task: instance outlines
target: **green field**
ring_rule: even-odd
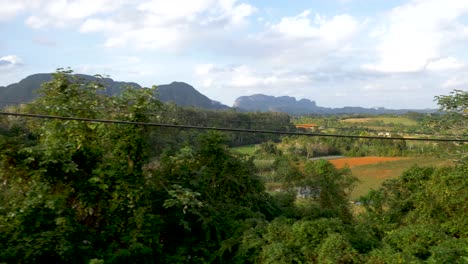
[[[412,158],[394,161],[351,167],[351,171],[360,181],[355,188],[351,195],[351,200],[356,200],[361,196],[367,194],[370,189],[378,189],[385,180],[398,177],[406,170],[415,165],[422,166],[431,166],[435,167],[448,166],[452,164],[451,160],[429,157],[415,157],[417,158]]]
[[[350,118],[342,120],[342,122],[351,123],[357,123],[365,125],[367,124],[371,124],[377,122],[382,122],[385,124],[391,124],[409,126],[414,126],[418,124],[417,122],[411,119],[404,117],[394,117],[378,116],[374,116],[376,117],[356,118]]]
[[[253,155],[254,155],[256,149],[256,145],[245,145],[247,146],[243,146],[231,148],[234,152],[236,152],[252,156]]]
[[[378,189],[385,180],[398,177],[406,170],[415,165],[422,166],[428,166],[439,167],[453,165],[450,160],[433,157],[412,157],[399,160],[382,162],[374,164],[359,165],[351,166],[351,171],[353,175],[359,179],[359,181],[351,194],[350,200],[356,200],[361,196],[365,195],[372,189]],[[259,173],[267,183],[267,189],[274,189],[278,187],[273,181],[271,173],[272,166],[274,159],[261,160],[255,159],[255,165],[259,171]],[[247,155],[253,156],[256,149],[256,145],[248,145],[239,147],[232,148],[233,151]],[[273,184],[275,186],[269,186]]]

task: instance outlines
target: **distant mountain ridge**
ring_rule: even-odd
[[[40,86],[41,83],[50,81],[52,78],[52,74],[39,73],[41,74],[37,74],[31,75],[23,79],[17,83],[11,84],[5,87],[0,85],[0,98],[2,101],[23,102],[29,102],[37,97],[36,91]]]
[[[340,108],[330,108],[317,106],[316,102],[308,99],[301,99],[297,101],[295,97],[285,96],[280,96],[278,97],[261,94],[255,94],[250,96],[242,96],[236,99],[233,107],[241,111],[257,111],[264,112],[268,111],[279,112],[286,112],[290,114],[367,114],[403,114],[411,111],[415,112],[428,113],[436,111],[435,109],[388,109],[381,107],[375,108],[353,107],[349,106]]]
[[[233,107],[239,111],[282,112],[295,115],[302,114],[402,114],[410,111],[424,113],[430,113],[438,110],[432,109],[387,109],[382,107],[376,108],[351,107],[331,108],[317,106],[316,102],[308,99],[302,99],[298,100],[294,97],[288,96],[281,96],[277,97],[261,94],[255,94],[248,96],[242,96],[236,99]],[[163,102],[171,102],[183,107],[192,107],[216,110],[229,109],[230,107],[211,99],[199,92],[192,86],[183,82],[173,82],[169,84],[158,85],[155,97]],[[5,87],[0,86],[0,106],[9,105],[8,101],[15,102],[29,102],[35,99],[38,95],[36,92],[40,87],[43,82],[47,82],[52,80],[52,73],[40,73],[31,75],[17,83],[11,84]],[[138,88],[142,88],[139,84],[132,82],[123,82],[115,81],[109,78],[101,79],[105,87],[104,94],[113,95],[120,93],[123,87],[128,85]],[[74,74],[89,81],[93,81],[97,79],[96,77],[82,74]]]
[[[174,83],[163,85],[159,85],[155,97],[164,102],[172,102],[179,106],[188,107],[195,107],[207,109],[212,109],[216,110],[229,108],[229,107],[218,102],[210,99],[196,90],[196,89],[188,84],[181,82],[172,82]],[[6,102],[29,102],[38,97],[36,91],[40,88],[41,84],[52,80],[52,74],[48,73],[32,74],[17,83],[11,84],[5,87],[0,86],[0,107],[9,104]],[[109,78],[103,78],[101,80],[105,88],[104,93],[108,95],[114,95],[120,93],[123,87],[128,86],[132,86],[138,88],[142,88],[139,84],[132,82],[123,82],[115,81]],[[81,74],[76,74],[74,75],[89,81],[94,81],[98,79],[93,76]]]
[[[158,99],[164,102],[172,102],[180,106],[192,106],[207,109],[212,109],[216,110],[225,109],[229,108],[229,107],[218,102],[210,99],[206,96],[197,91],[195,88],[188,84],[183,82],[173,82],[170,84],[157,86],[157,95]]]
[[[264,112],[268,111],[279,112],[285,112],[293,114],[297,114],[315,112],[318,108],[315,101],[312,101],[308,99],[302,99],[297,101],[295,97],[285,96],[281,96],[277,97],[261,94],[255,94],[250,96],[242,96],[236,99],[234,103],[233,107],[245,111],[259,111]]]

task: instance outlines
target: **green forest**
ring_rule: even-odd
[[[104,85],[98,81],[85,81],[64,70],[55,73],[52,81],[43,84],[38,98],[31,103],[4,108],[4,112],[131,122],[127,124],[0,115],[0,263],[386,263],[468,263],[468,144],[464,142],[432,142],[403,140],[408,136],[447,138],[447,133],[460,140],[467,137],[468,92],[455,90],[452,94],[435,98],[444,113],[431,115],[408,113],[403,124],[392,123],[390,118],[370,121],[366,127],[343,120],[354,116],[309,116],[293,117],[280,113],[248,113],[231,110],[215,111],[179,107],[173,104],[163,104],[155,99],[156,87],[141,89],[127,87],[119,95],[109,96],[102,92]],[[331,155],[354,157],[380,156],[391,157],[430,157],[451,160],[448,166],[412,166],[397,177],[386,180],[379,188],[370,190],[356,201],[350,200],[350,194],[360,181],[347,165],[341,169],[321,157]],[[305,132],[293,124],[313,123],[320,127],[314,136],[286,136],[272,133],[220,132],[172,127],[141,125],[146,123],[294,132]],[[375,136],[378,130],[392,131],[392,139],[370,139],[324,137],[328,134]],[[254,145],[249,153],[243,153],[235,147]]]

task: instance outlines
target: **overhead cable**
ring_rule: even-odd
[[[410,138],[394,137],[372,136],[345,135],[335,134],[325,134],[315,133],[299,132],[285,131],[265,130],[247,129],[237,128],[215,127],[184,125],[169,124],[145,122],[139,122],[120,120],[100,119],[73,117],[60,116],[37,114],[17,113],[1,111],[0,115],[23,117],[49,119],[66,120],[70,120],[86,122],[104,123],[111,124],[137,125],[141,126],[164,127],[168,128],[185,129],[208,130],[216,131],[237,132],[271,134],[286,135],[309,136],[324,137],[347,138],[363,139],[386,140],[422,141],[443,142],[452,142],[467,143],[468,139],[431,138]]]

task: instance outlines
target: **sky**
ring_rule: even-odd
[[[115,80],[136,82],[147,87],[179,81],[188,83],[210,98],[231,106],[237,97],[259,93],[277,96],[292,96],[316,101],[319,106],[334,107],[353,106],[420,109],[437,107],[433,96],[449,93],[455,89],[468,90],[468,0],[194,0],[0,0],[0,87],[17,82],[31,74],[53,72],[58,68],[69,67],[78,73],[108,75]]]

